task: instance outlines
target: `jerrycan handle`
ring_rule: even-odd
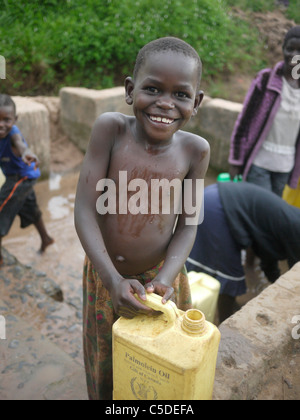
[[[162,297],[154,293],[147,293],[147,300],[145,301],[141,300],[135,293],[135,297],[142,303],[146,306],[150,307],[152,309],[163,312],[166,316],[169,322],[174,323],[179,316],[180,318],[180,313],[175,303],[169,300],[164,305],[162,302]]]

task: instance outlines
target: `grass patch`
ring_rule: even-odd
[[[260,44],[256,31],[245,22],[232,15],[228,3],[224,0],[144,0],[103,0],[95,2],[94,0],[25,0],[0,0],[1,13],[0,22],[0,54],[5,57],[7,64],[6,80],[1,80],[1,91],[11,94],[33,95],[42,94],[58,94],[60,87],[68,85],[100,89],[122,84],[126,76],[131,74],[137,52],[146,43],[161,36],[177,36],[189,42],[199,53],[203,62],[203,78],[214,80],[233,73],[237,68],[239,72],[250,71],[254,72],[264,65],[263,48]]]

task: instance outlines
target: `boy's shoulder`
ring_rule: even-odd
[[[102,147],[109,149],[113,147],[117,139],[122,138],[128,132],[129,128],[129,122],[132,117],[116,112],[106,112],[99,115],[94,123],[92,131],[91,138],[89,144],[89,149],[94,150],[95,153],[98,153]]]
[[[113,127],[125,125],[132,117],[130,117],[121,113],[117,112],[105,112],[101,114],[100,114],[96,120],[95,123],[96,127],[98,125],[104,125]]]
[[[209,149],[209,144],[207,140],[199,135],[196,134],[191,132],[180,130],[176,133],[178,134],[178,139],[183,145],[184,146],[193,146],[196,148],[205,149]]]

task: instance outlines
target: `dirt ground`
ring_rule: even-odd
[[[268,62],[271,67],[278,61],[282,60],[282,46],[285,35],[290,28],[297,23],[286,18],[281,10],[277,10],[273,12],[259,13],[251,13],[247,14],[235,8],[233,12],[244,18],[250,20],[252,25],[257,29],[260,38],[265,45],[267,63]]]
[[[285,35],[290,28],[296,24],[295,22],[290,20],[285,17],[283,11],[279,9],[273,12],[259,13],[246,13],[237,8],[233,8],[232,13],[250,21],[252,26],[257,29],[260,39],[265,47],[266,61],[269,67],[274,66],[277,62],[282,60],[282,44]],[[229,100],[242,103],[252,80],[255,74],[246,74],[238,72],[230,76],[224,75],[223,80],[224,86],[221,90],[223,99]],[[203,90],[209,97],[209,87],[207,87],[205,79],[203,79]]]

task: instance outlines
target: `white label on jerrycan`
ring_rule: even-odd
[[[163,366],[156,364],[151,360],[138,353],[132,354],[127,347],[120,345],[119,349],[121,356],[123,359],[123,372],[124,377],[130,378],[130,385],[132,397],[139,400],[155,400],[164,398],[164,388],[170,386],[170,379],[174,380],[174,376],[180,376]]]

